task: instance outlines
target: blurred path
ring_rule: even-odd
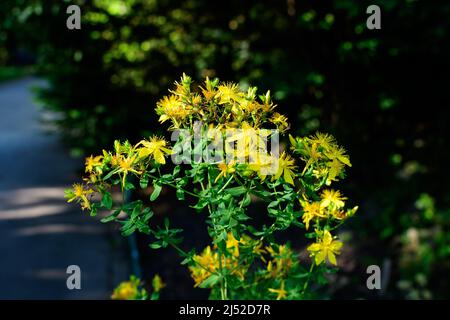
[[[64,189],[80,178],[74,173],[81,160],[74,160],[69,157],[67,151],[59,144],[57,135],[46,133],[40,121],[42,114],[33,102],[30,86],[45,84],[37,79],[29,78],[0,85],[0,288],[0,299],[108,299],[114,284],[126,275],[126,267],[119,261],[127,261],[120,256],[122,251],[114,247],[114,238],[108,227],[83,213],[75,206],[66,204],[64,198]],[[81,269],[81,290],[68,290],[66,286],[66,267],[72,264],[79,265]]]

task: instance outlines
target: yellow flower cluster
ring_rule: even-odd
[[[127,176],[131,174],[140,175],[153,161],[158,164],[166,164],[165,157],[171,154],[172,150],[168,148],[167,142],[162,138],[154,136],[147,140],[143,140],[133,146],[128,142],[121,143],[118,141],[114,141],[114,152],[109,152],[104,149],[102,155],[87,157],[85,163],[85,172],[89,175],[85,179],[86,185],[74,184],[72,190],[67,191],[65,196],[70,203],[75,200],[81,203],[83,209],[91,209],[90,196],[95,192],[90,186],[95,184],[97,187],[103,183],[103,172],[109,172],[109,175],[116,174],[120,176],[122,187],[125,186]]]
[[[188,268],[195,283],[195,287],[200,286],[202,282],[208,278],[213,274],[214,274],[219,267],[219,262],[218,253],[211,250],[211,246],[207,246],[202,253],[193,257],[194,264]]]
[[[266,271],[266,277],[273,278],[283,278],[287,276],[293,265],[295,260],[294,253],[290,248],[285,245],[279,245],[277,249],[270,247],[266,247],[266,251],[270,254],[271,259],[268,261]]]
[[[262,254],[266,252],[261,248],[262,244],[256,244],[256,241],[247,236],[242,236],[240,240],[236,239],[231,232],[227,234],[226,246],[227,252],[231,254],[228,256],[222,256],[220,261],[216,246],[212,249],[209,245],[204,249],[202,253],[194,256],[193,259],[193,264],[189,268],[192,277],[195,283],[195,287],[201,286],[202,282],[218,271],[221,263],[223,267],[227,267],[228,269],[232,270],[231,274],[235,275],[241,279],[243,279],[248,268],[248,265],[244,262],[240,261],[240,249],[251,246],[254,248],[253,253],[263,259]]]
[[[294,266],[297,261],[297,258],[293,251],[286,245],[279,245],[276,249],[273,247],[266,247],[266,251],[270,254],[271,259],[268,261],[266,269],[266,277],[273,279],[279,279],[280,283],[280,288],[269,288],[268,291],[272,293],[276,294],[276,300],[287,299],[287,292],[285,289],[285,279],[289,278],[289,273]]]
[[[290,135],[291,149],[300,154],[302,159],[306,164],[302,173],[303,174],[309,170],[311,170],[315,177],[319,179],[325,179],[327,185],[330,185],[333,181],[337,181],[338,179],[343,173],[345,166],[351,167],[351,163],[345,149],[337,144],[334,137],[328,134],[317,132],[316,134],[305,138],[295,138]]]
[[[141,284],[141,280],[133,276],[131,276],[129,281],[123,282],[118,285],[119,286],[115,288],[111,297],[114,300],[135,300],[140,299],[143,295],[147,294],[146,293],[145,289],[140,289]]]
[[[320,195],[321,198],[320,201],[315,201],[311,202],[307,201],[300,201],[304,212],[302,218],[304,224],[307,230],[309,229],[310,222],[317,219],[324,218],[332,218],[338,220],[342,220],[352,216],[355,214],[358,208],[357,206],[351,209],[344,210],[346,197],[341,195],[340,191],[336,191],[331,189],[324,189]]]
[[[163,98],[157,103],[156,112],[159,116],[159,122],[171,121],[171,129],[186,128],[190,129],[195,121],[200,121],[209,124],[215,124],[216,127],[235,128],[241,127],[244,122],[254,128],[259,128],[261,125],[270,123],[283,133],[289,126],[286,117],[272,111],[276,107],[271,100],[270,90],[264,95],[256,96],[257,87],[249,87],[247,91],[242,91],[237,84],[221,82],[217,79],[211,80],[207,77],[203,85],[193,88],[192,83],[192,79],[184,73],[179,82],[175,82],[175,86],[174,90],[170,90],[171,94]]]

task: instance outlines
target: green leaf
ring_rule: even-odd
[[[107,223],[112,221],[115,220],[120,213],[121,211],[121,209],[118,209],[116,210],[110,215],[100,220],[103,223]]]
[[[176,166],[175,167],[173,171],[173,175],[172,173],[173,176],[177,176],[179,173],[181,169],[182,168],[178,165]]]
[[[125,190],[130,190],[135,189],[135,186],[133,185],[134,184],[128,181],[126,181],[124,187]]]
[[[206,207],[208,203],[208,200],[204,198],[200,198],[198,202],[195,206],[190,206],[195,209],[200,210]]]
[[[158,184],[154,184],[154,189],[150,197],[150,201],[155,201],[158,197],[159,196],[162,189],[162,186]]]
[[[156,249],[154,250],[159,249],[162,247],[161,244],[160,244],[156,242],[154,243],[152,243],[148,246],[152,249]]]
[[[251,197],[249,193],[245,193],[247,194],[245,195],[243,200],[242,201],[242,206],[246,207],[247,206],[251,204]]]
[[[107,192],[105,192],[102,197],[102,201],[101,201],[103,206],[109,210],[112,208],[112,198],[111,193]]]
[[[164,225],[167,230],[169,229],[170,223],[169,219],[167,217],[165,218],[164,219]]]
[[[218,283],[221,279],[221,277],[220,276],[216,274],[212,274],[211,276],[206,279],[201,283],[199,287],[202,288],[209,288],[213,286]]]
[[[240,187],[235,187],[227,189],[226,190],[227,193],[233,196],[238,196],[243,194],[247,191],[245,187],[243,186],[238,186]]]
[[[149,181],[147,176],[143,176],[140,180],[140,185],[141,189],[143,189],[147,188],[148,184]]]
[[[112,170],[114,171],[110,171],[103,179],[104,180],[106,180],[113,176],[113,175],[117,173],[117,170]]]
[[[271,193],[265,190],[251,190],[250,192],[256,196],[267,202],[271,201]]]
[[[178,200],[185,200],[185,195],[184,190],[180,189],[177,189],[176,191],[176,195]]]

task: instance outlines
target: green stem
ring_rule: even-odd
[[[309,284],[309,283],[311,276],[313,270],[315,265],[314,261],[313,261],[310,267],[308,276],[306,281],[305,282],[305,283],[302,290],[302,297],[304,297],[304,295]]]
[[[176,189],[180,189],[181,190],[187,194],[188,194],[195,197],[200,198],[202,197],[196,194],[179,187],[173,184],[168,182],[164,182],[164,184],[174,188]],[[159,178],[150,174],[148,174],[149,177],[153,179],[158,180]]]
[[[231,176],[228,180],[218,192],[219,195],[229,184],[233,179],[233,176]]]

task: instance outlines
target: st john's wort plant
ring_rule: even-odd
[[[358,208],[345,209],[346,197],[329,185],[343,178],[345,169],[351,166],[349,156],[330,134],[320,133],[305,137],[288,136],[289,127],[287,118],[276,111],[270,92],[257,96],[257,88],[251,87],[245,92],[236,84],[207,79],[199,86],[194,87],[190,77],[183,75],[171,91],[156,104],[156,112],[161,123],[169,123],[168,131],[176,138],[172,147],[163,137],[153,136],[134,145],[127,141],[115,141],[113,149],[87,158],[83,182],[66,191],[67,202],[77,202],[94,216],[100,208],[111,212],[102,222],[118,221],[125,237],[137,231],[153,236],[152,249],[171,247],[178,251],[190,273],[195,287],[210,289],[210,299],[304,299],[314,297],[312,288],[327,282],[324,275],[336,270],[337,258],[344,244],[336,237],[336,229],[355,213]],[[175,188],[178,200],[185,201],[186,195],[197,200],[193,207],[204,215],[211,243],[199,252],[183,250],[180,246],[182,229],[171,228],[170,219],[166,218],[162,226],[152,223],[153,209],[141,200],[113,202],[111,192],[113,186],[120,186],[122,193],[132,189],[146,189],[151,184],[153,188],[149,201],[156,201],[163,187]],[[306,248],[311,258],[300,260],[299,255],[289,244],[277,242],[275,235],[288,229],[297,237],[305,237],[310,244]],[[253,201],[265,201],[267,210],[258,214],[267,215],[271,222],[260,227],[254,227],[248,208]],[[289,138],[290,146],[281,152],[275,142],[284,137]],[[130,289],[114,291],[118,297]],[[176,165],[170,168],[166,163],[170,160]],[[276,141],[268,146],[267,141]]]

